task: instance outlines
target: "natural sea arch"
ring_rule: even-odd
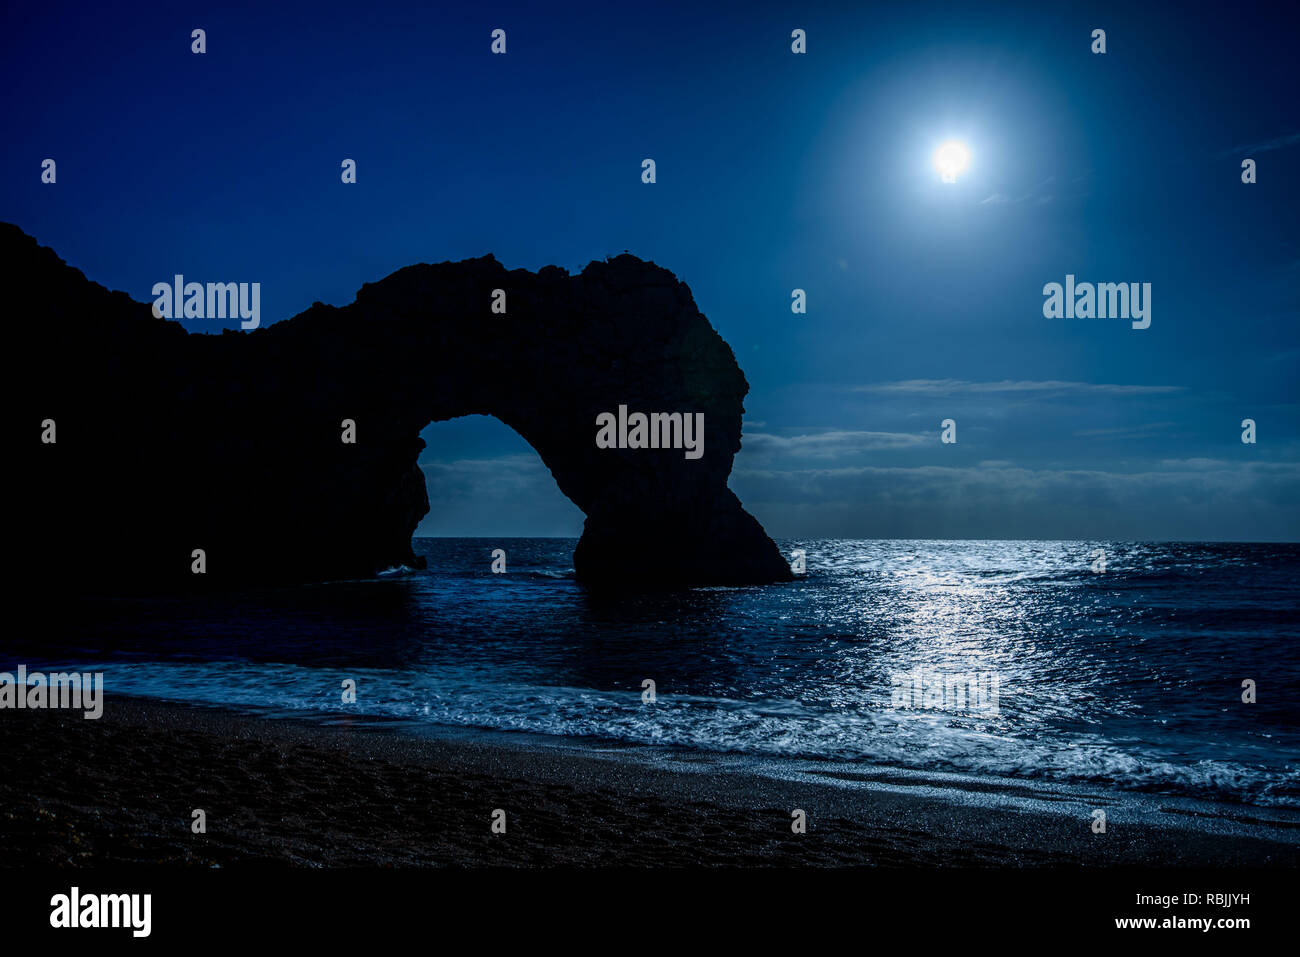
[[[689,289],[666,269],[627,255],[592,263],[575,276],[562,269],[508,270],[492,257],[409,267],[363,287],[347,307],[315,304],[300,315],[253,331],[201,336],[154,315],[151,306],[92,283],[15,227],[0,225],[0,268],[18,293],[17,355],[35,383],[19,400],[19,421],[33,425],[19,464],[29,505],[17,536],[36,562],[64,558],[91,511],[95,534],[115,548],[95,580],[155,587],[199,587],[251,581],[312,581],[365,576],[394,565],[417,564],[410,537],[430,505],[418,461],[427,424],[477,413],[501,419],[535,449],[560,489],[587,516],[573,559],[578,580],[601,586],[766,583],[792,578],[786,558],[726,485],[740,438],[746,381],[731,350],[697,308]],[[634,412],[703,415],[703,455],[690,459],[682,448],[598,448],[597,418],[622,406]],[[58,419],[58,443],[37,444],[35,422]],[[204,553],[205,571],[197,576],[190,556]],[[344,422],[352,422],[354,442],[343,442]]]

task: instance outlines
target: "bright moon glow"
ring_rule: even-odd
[[[950,141],[944,143],[935,151],[933,163],[936,169],[940,172],[942,181],[946,183],[955,183],[958,174],[966,170],[969,165],[970,155],[968,150],[964,144],[958,141]]]

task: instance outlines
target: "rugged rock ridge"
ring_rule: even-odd
[[[492,257],[409,267],[361,288],[353,304],[340,308],[318,304],[289,320],[247,333],[191,334],[123,293],[104,290],[11,224],[0,224],[0,265],[11,300],[19,415],[10,422],[23,498],[17,520],[17,563],[36,574],[146,590],[361,577],[398,564],[416,565],[410,536],[430,505],[417,460],[426,423],[474,413],[495,415],[535,447],[561,489],[588,517],[573,560],[580,579],[602,585],[761,583],[790,579],[787,561],[727,486],[748,386],[731,350],[696,307],[688,288],[665,269],[627,255],[589,265],[577,276],[556,267],[509,271]],[[704,456],[689,461],[680,449],[598,449],[595,442],[597,416],[623,405],[636,412],[704,412]],[[506,289],[508,312],[490,313],[492,289]],[[191,551],[206,551],[207,575],[191,574]],[[56,420],[57,444],[40,443],[40,423]],[[356,420],[357,444],[341,443],[341,421]]]

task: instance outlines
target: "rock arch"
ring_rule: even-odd
[[[94,284],[12,225],[1,228],[0,247],[10,289],[34,289],[24,309],[18,350],[33,379],[21,402],[32,506],[45,519],[26,530],[37,561],[57,561],[89,513],[95,533],[116,549],[101,576],[105,582],[192,587],[190,551],[203,547],[208,562],[202,585],[252,581],[297,581],[366,576],[385,566],[418,564],[409,539],[429,503],[417,459],[427,423],[475,413],[497,416],[535,448],[562,490],[587,516],[573,561],[580,580],[599,585],[755,583],[789,580],[791,572],[778,549],[727,486],[748,386],[731,350],[696,307],[688,288],[665,269],[628,255],[590,264],[577,276],[560,269],[508,270],[490,256],[453,263],[409,266],[364,287],[347,307],[317,305],[290,319],[247,333],[188,334],[179,324],[154,317],[150,306]],[[599,449],[595,441],[597,416],[623,405],[634,411],[704,413],[704,455],[692,461],[679,449]],[[47,417],[59,420],[56,445],[40,446],[35,426]],[[356,422],[356,444],[341,442],[342,420]],[[496,289],[505,290],[505,314],[490,311]]]

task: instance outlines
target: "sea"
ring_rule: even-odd
[[[0,640],[0,669],[103,671],[107,695],[135,696],[329,725],[358,724],[431,733],[490,732],[581,747],[650,746],[684,756],[738,755],[923,775],[1100,786],[1276,809],[1300,809],[1300,545],[1078,541],[780,541],[783,552],[803,551],[806,572],[790,584],[594,593],[574,578],[572,538],[419,538],[413,543],[428,569],[393,568],[373,579],[252,590],[218,596],[70,601]],[[505,571],[492,571],[495,549],[505,551]]]

